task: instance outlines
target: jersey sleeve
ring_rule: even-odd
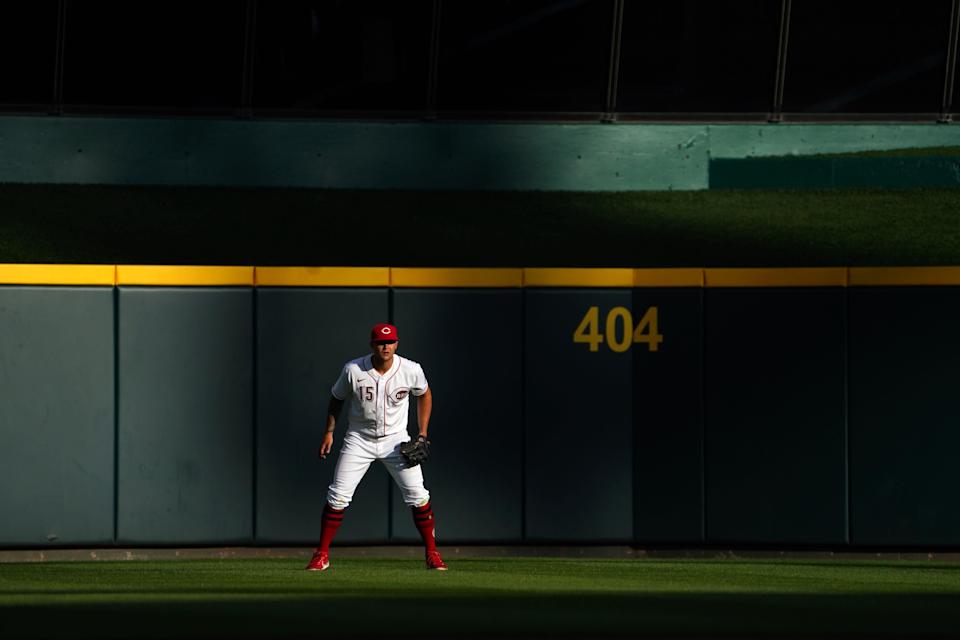
[[[424,395],[426,392],[429,385],[421,365],[417,364],[415,370],[412,382],[410,386],[410,390],[411,394],[418,397]]]
[[[337,399],[342,401],[347,399],[352,390],[352,383],[350,374],[349,365],[345,365],[339,377],[331,388],[331,394]]]

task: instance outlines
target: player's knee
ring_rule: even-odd
[[[404,495],[404,503],[409,507],[421,507],[430,502],[430,493],[424,489],[417,491],[407,491]]]
[[[327,503],[333,508],[337,510],[341,510],[345,509],[349,506],[352,496],[348,496],[337,492],[331,488],[327,494]]]

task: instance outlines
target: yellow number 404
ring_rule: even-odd
[[[658,351],[659,344],[663,341],[663,335],[658,332],[658,308],[654,306],[648,308],[634,329],[632,314],[629,309],[622,307],[615,307],[608,312],[605,321],[605,334],[599,334],[600,315],[598,306],[592,306],[587,311],[573,335],[573,343],[588,343],[590,352],[597,352],[605,337],[607,346],[613,351],[619,353],[627,351],[633,343],[645,343],[651,352]]]

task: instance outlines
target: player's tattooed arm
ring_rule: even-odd
[[[331,396],[328,406],[326,426],[323,440],[318,453],[320,458],[323,459],[330,453],[333,443],[333,434],[335,429],[337,417],[338,417],[342,408],[344,401]]]
[[[417,411],[419,431],[419,435],[426,438],[428,433],[429,423],[432,411],[432,393],[429,386],[423,395],[417,397]]]

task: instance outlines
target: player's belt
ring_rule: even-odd
[[[356,433],[361,436],[368,439],[375,439],[379,440],[389,437],[396,434],[388,434],[380,435],[376,433],[373,434],[365,433],[362,431],[357,430]]]

